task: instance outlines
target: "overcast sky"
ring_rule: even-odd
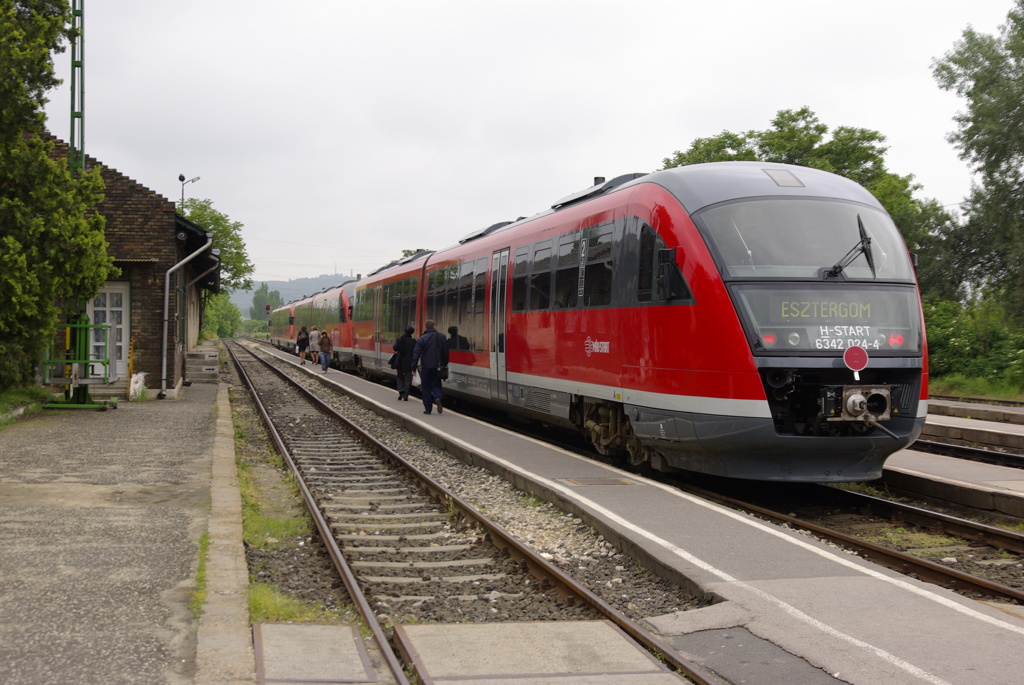
[[[180,174],[201,180],[183,186],[187,197],[210,198],[215,208],[240,223],[256,281],[369,272],[413,248],[442,249],[475,229],[535,213],[600,177],[655,170],[676,150],[686,150],[695,138],[768,127],[777,111],[809,106],[830,129],[843,125],[877,130],[887,137],[889,170],[915,176],[923,196],[949,205],[962,201],[971,186],[968,169],[945,139],[963,102],[936,87],[930,63],[952,49],[966,27],[993,34],[1005,20],[1013,0],[718,0],[513,0],[175,0],[90,0],[85,3],[85,152],[171,200],[181,200]],[[60,138],[69,138],[70,51],[54,60],[65,85],[50,93],[49,127]]]

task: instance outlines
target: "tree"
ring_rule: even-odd
[[[283,298],[278,290],[270,291],[267,282],[262,282],[260,286],[253,293],[252,305],[249,312],[249,319],[256,319],[265,320],[268,316],[267,306],[269,306],[271,311],[284,304]]]
[[[221,270],[221,287],[227,290],[249,290],[252,286],[251,274],[255,270],[248,257],[241,235],[242,223],[232,221],[224,214],[213,208],[212,201],[208,199],[191,198],[186,200],[180,210],[181,215],[213,234],[213,248],[220,250]]]
[[[0,389],[33,383],[33,368],[54,336],[54,328],[61,310],[60,303],[91,299],[116,268],[106,252],[103,218],[94,212],[104,186],[97,170],[72,178],[65,161],[52,158],[54,142],[42,139],[44,93],[60,81],[54,78],[51,52],[62,52],[60,41],[71,36],[68,3],[56,1],[0,0],[0,93]]]
[[[943,297],[957,293],[960,280],[950,257],[942,248],[942,238],[954,230],[956,220],[934,200],[917,200],[912,195],[921,187],[914,183],[912,175],[900,176],[889,171],[884,163],[885,138],[881,133],[867,129],[842,126],[835,128],[829,137],[829,130],[807,106],[797,110],[783,110],[777,113],[768,130],[739,133],[724,131],[713,138],[697,138],[685,152],[678,151],[663,161],[664,168],[718,161],[760,161],[793,164],[825,170],[851,179],[867,188],[887,210],[899,228],[910,250],[921,256],[918,275],[926,297]]]
[[[228,293],[223,292],[208,298],[204,310],[204,317],[203,330],[212,332],[221,338],[230,338],[234,336],[241,323],[241,314],[236,305],[231,302]]]
[[[1024,0],[1016,0],[998,36],[982,34],[968,27],[951,51],[933,62],[933,74],[941,89],[954,92],[966,100],[967,109],[953,117],[958,129],[947,137],[979,178],[963,206],[966,219],[960,231],[952,237],[959,250],[961,269],[975,289],[993,290],[1007,305],[1007,311],[1018,321],[1024,319],[1024,109],[1020,106],[1024,98]]]

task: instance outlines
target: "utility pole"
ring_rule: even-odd
[[[73,32],[71,42],[71,128],[69,146],[69,167],[70,173],[73,179],[79,170],[84,171],[85,164],[84,139],[84,0],[72,0],[72,28]]]

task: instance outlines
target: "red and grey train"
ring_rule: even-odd
[[[450,376],[445,393],[547,423],[579,429],[599,453],[658,470],[681,470],[758,480],[835,482],[878,479],[887,456],[918,438],[927,413],[927,356],[924,324],[912,258],[891,218],[868,191],[846,178],[810,168],[755,162],[722,162],[617,177],[565,198],[538,215],[481,229],[447,249],[417,255],[273,312],[272,329],[277,344],[291,348],[299,323],[333,331],[336,365],[381,378],[395,375],[387,365],[395,338],[410,324],[419,332],[428,318],[450,336]]]

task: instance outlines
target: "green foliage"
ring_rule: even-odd
[[[23,133],[38,133],[42,131],[45,119],[43,107],[47,101],[45,92],[61,83],[55,78],[51,53],[63,53],[62,40],[71,37],[69,3],[65,0],[0,0],[0,108],[0,150],[5,150],[8,144]]]
[[[221,273],[221,287],[227,290],[249,290],[252,286],[251,275],[255,269],[249,260],[241,234],[243,226],[240,222],[232,221],[224,214],[213,208],[212,201],[208,199],[189,198],[178,211],[189,220],[213,234],[213,248],[220,250]]]
[[[954,92],[966,101],[967,108],[953,117],[958,129],[949,135],[949,141],[957,147],[961,156],[979,176],[963,208],[966,218],[964,224],[951,238],[961,277],[973,287],[1001,291],[1005,297],[1007,313],[1018,321],[1024,319],[1024,157],[1024,77],[1024,0],[1016,0],[998,36],[981,34],[969,27],[952,49],[932,65],[935,78],[942,89]]]
[[[0,389],[29,384],[61,310],[57,303],[90,299],[116,270],[106,251],[103,218],[94,212],[104,187],[97,169],[73,179],[65,162],[52,159],[53,143],[42,139],[44,92],[56,84],[50,52],[60,52],[60,40],[69,35],[67,2],[0,1],[0,122]]]
[[[271,311],[281,306],[284,302],[279,291],[270,291],[266,282],[262,282],[259,288],[253,292],[252,303],[249,312],[249,319],[259,319],[265,321],[269,318],[269,314],[266,308],[268,304]]]
[[[957,297],[960,293],[959,263],[944,251],[942,237],[952,231],[956,225],[953,217],[934,200],[918,200],[912,196],[921,187],[914,183],[912,175],[900,176],[887,170],[884,160],[885,138],[880,132],[840,125],[831,132],[808,107],[779,111],[768,130],[739,133],[724,131],[716,137],[696,139],[686,152],[676,151],[672,156],[663,160],[665,168],[716,161],[761,161],[793,164],[825,170],[854,180],[868,189],[890,214],[903,235],[909,249],[920,256],[919,277],[925,296],[930,298]]]
[[[251,319],[243,319],[241,322],[237,332],[243,333],[257,339],[264,338],[269,338],[269,329],[267,320]]]
[[[359,621],[354,611],[341,612],[332,610],[317,602],[304,600],[284,594],[278,587],[265,583],[254,582],[249,584],[248,603],[251,623],[311,623],[326,624]]]
[[[951,376],[982,379],[994,390],[998,387],[1000,393],[1024,388],[1024,331],[1009,323],[1001,298],[990,297],[982,300],[965,303],[942,301],[925,303],[924,309],[929,345],[929,372],[936,379]]]
[[[231,302],[227,293],[222,292],[207,299],[204,308],[203,331],[208,331],[221,338],[230,338],[234,336],[241,323],[241,315],[237,307]]]
[[[49,395],[42,387],[36,386],[26,386],[0,392],[0,423],[4,421],[3,417],[11,415],[18,407],[32,407],[41,404],[49,399]]]
[[[199,556],[197,569],[195,586],[189,593],[189,608],[194,618],[199,618],[202,612],[202,608],[205,603],[207,594],[207,561],[209,554],[210,536],[208,531],[204,531],[199,541]]]

